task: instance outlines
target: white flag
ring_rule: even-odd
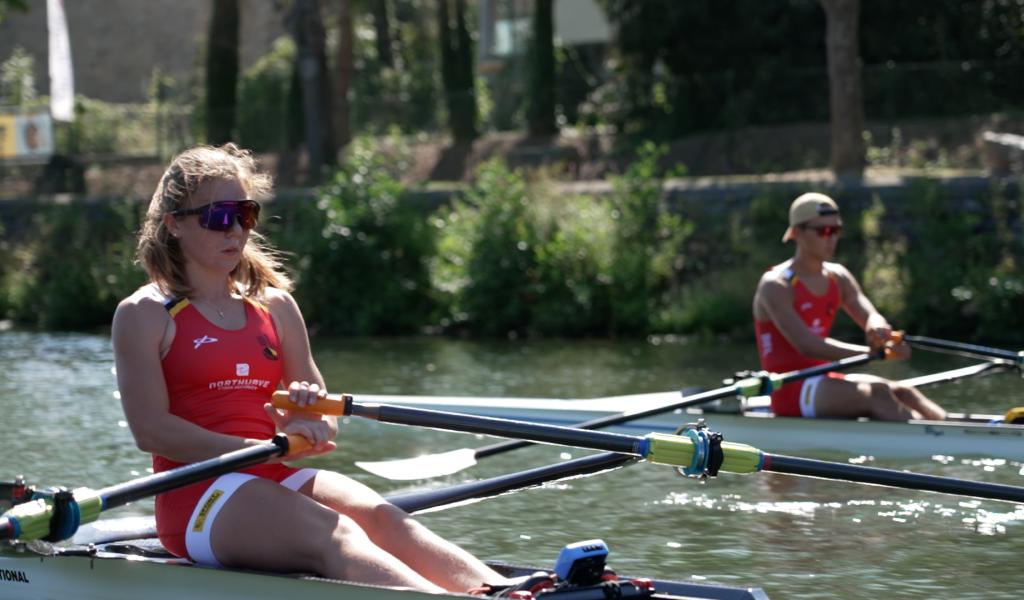
[[[59,121],[74,121],[74,86],[70,44],[63,0],[47,0],[47,14],[50,92],[50,108],[53,119]]]

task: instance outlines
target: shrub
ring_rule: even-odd
[[[531,303],[535,301],[538,290],[537,247],[539,240],[536,222],[530,210],[525,181],[519,173],[513,172],[498,160],[491,160],[480,167],[474,184],[464,199],[455,200],[450,208],[442,209],[434,223],[441,231],[437,258],[432,268],[434,285],[444,294],[449,305],[449,318],[441,324],[467,327],[471,330],[486,335],[502,335],[526,331],[531,321]]]
[[[664,175],[658,166],[658,161],[666,152],[665,148],[649,142],[641,146],[635,162],[630,165],[622,176],[613,178],[613,192],[610,199],[615,221],[615,231],[611,291],[611,333],[642,334],[649,333],[651,322],[650,317],[675,279],[676,272],[681,266],[678,256],[686,239],[693,231],[693,224],[667,210],[663,191]]]
[[[323,226],[319,238],[293,244],[292,250],[299,250],[299,292],[310,321],[330,332],[348,334],[380,334],[412,332],[429,322],[435,310],[427,262],[433,253],[433,235],[423,216],[423,211],[412,203],[397,175],[406,167],[403,158],[374,153],[368,140],[356,140],[346,161],[331,182],[320,188],[317,206]]]
[[[21,248],[23,259],[22,268],[10,278],[14,318],[20,322],[47,329],[66,330],[82,330],[108,324],[118,301],[144,282],[144,274],[134,265],[135,233],[139,225],[139,213],[134,203],[124,201],[92,205],[80,202],[63,205],[49,205],[33,214],[33,230],[37,233],[29,243]]]

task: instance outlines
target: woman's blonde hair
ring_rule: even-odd
[[[249,152],[229,143],[219,147],[202,146],[186,150],[174,158],[163,175],[150,201],[145,221],[139,235],[136,257],[149,276],[150,280],[158,285],[163,293],[176,297],[188,297],[194,292],[187,279],[183,254],[176,238],[171,235],[164,222],[165,215],[182,208],[190,208],[193,197],[203,183],[214,180],[234,180],[240,183],[250,199],[258,200],[268,197],[273,189],[270,175],[258,172],[255,161]],[[253,229],[239,263],[230,275],[232,283],[239,293],[259,299],[268,286],[286,290],[291,290],[291,280],[284,271],[281,253],[271,247],[264,237]]]

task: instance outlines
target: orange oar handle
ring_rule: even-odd
[[[881,349],[882,358],[885,360],[891,360],[896,356],[894,352],[893,347],[904,343],[904,332],[900,330],[895,330],[890,333],[890,339],[885,343]]]
[[[304,436],[296,434],[287,434],[288,446],[288,451],[285,457],[289,457],[303,452],[312,448],[312,445]]]
[[[325,398],[307,406],[299,406],[291,402],[289,398],[289,392],[285,390],[278,390],[273,393],[271,403],[275,408],[298,412],[338,416],[350,415],[352,398],[349,394],[330,394]]]

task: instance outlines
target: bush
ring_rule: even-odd
[[[532,305],[538,293],[537,250],[539,239],[535,218],[530,209],[526,183],[520,174],[511,171],[499,160],[491,160],[479,168],[476,181],[464,199],[456,200],[449,209],[443,209],[434,223],[441,231],[437,260],[432,267],[434,285],[444,294],[449,305],[449,317],[442,325],[464,326],[475,332],[487,335],[502,335],[525,332],[531,323]]]
[[[288,104],[295,53],[294,42],[288,37],[282,37],[275,41],[272,50],[260,59],[241,75],[239,85],[238,108],[238,141],[242,146],[258,152],[287,149],[288,135]]]
[[[664,300],[663,296],[670,288],[681,265],[678,257],[684,242],[693,232],[693,224],[667,210],[663,190],[663,175],[658,166],[658,161],[666,152],[666,148],[647,142],[640,147],[636,161],[628,167],[624,175],[613,179],[613,192],[610,199],[616,225],[615,232],[611,292],[611,333],[642,334],[649,333],[651,323],[650,316]]]
[[[20,269],[9,276],[14,318],[19,322],[47,329],[66,330],[83,330],[109,324],[117,303],[144,282],[145,277],[134,264],[135,232],[139,226],[139,212],[133,203],[123,201],[91,206],[82,202],[65,205],[50,205],[42,208],[33,215],[32,227],[36,234],[20,251],[24,259]]]
[[[384,334],[413,332],[430,321],[435,309],[428,268],[434,245],[433,234],[423,217],[423,211],[412,203],[397,176],[406,166],[402,159],[373,152],[367,140],[357,140],[352,145],[348,159],[332,181],[320,189],[317,210],[321,213],[319,237],[302,240],[294,235],[291,250],[299,253],[298,293],[311,322],[331,332],[345,334]]]

